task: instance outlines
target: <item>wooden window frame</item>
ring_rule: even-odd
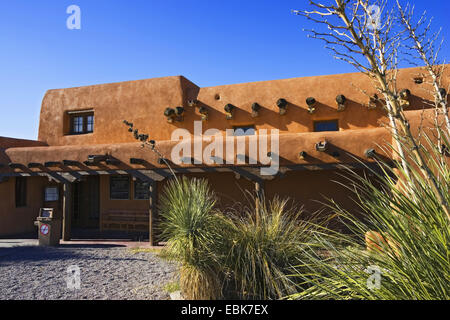
[[[44,202],[55,202],[59,201],[60,197],[59,193],[59,189],[58,186],[46,186],[44,189]],[[56,199],[54,200],[47,200],[47,190],[49,189],[56,189]]]
[[[110,190],[109,196],[110,200],[130,200],[130,196],[131,192],[130,187],[130,177],[128,176],[109,176],[109,185],[110,183],[109,192]],[[128,195],[127,198],[113,198],[113,192],[112,188],[113,188],[112,182],[114,178],[125,178],[128,180],[127,187],[127,191]],[[116,190],[115,192],[117,192]]]
[[[145,181],[137,179],[135,181],[134,179],[133,186],[134,190],[133,191],[133,199],[136,200],[147,200],[147,202],[150,198],[150,194],[149,189],[150,185],[148,186],[147,191],[147,198],[137,198],[136,195],[136,189],[137,191],[136,185],[139,183],[145,183],[149,184],[149,182],[147,181]]]
[[[95,120],[94,111],[88,111],[84,112],[69,112],[70,134],[71,135],[76,135],[89,134],[94,132],[95,126]],[[76,133],[74,124],[75,118],[81,118],[83,122],[82,125],[82,130],[81,132],[77,132]],[[92,130],[88,130],[88,117],[92,117]]]

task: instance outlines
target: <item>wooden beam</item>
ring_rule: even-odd
[[[154,225],[154,221],[157,214],[157,181],[154,180],[150,183],[149,188],[149,194],[150,192],[149,199],[149,242],[152,247],[156,244],[155,242]]]
[[[66,180],[71,183],[75,182],[81,179],[83,176],[77,172],[73,171],[69,172],[64,172],[56,173],[60,176]]]
[[[106,159],[105,163],[108,165],[115,165],[117,166],[121,164],[121,161],[117,159],[113,158],[110,158]]]
[[[44,165],[46,167],[58,167],[63,163],[56,161],[48,161],[50,162],[45,162]]]
[[[79,161],[69,160],[64,160],[62,161],[64,166],[79,166],[80,164],[80,162]]]
[[[89,166],[96,166],[100,163],[96,162],[95,162],[87,160],[83,162],[84,165]]]
[[[106,155],[88,155],[88,159],[87,161],[95,163],[106,161],[108,158],[108,156]]]
[[[130,158],[130,164],[140,165],[144,165],[146,162],[145,160],[138,158]]]
[[[64,183],[63,186],[63,214],[62,239],[65,241],[69,241],[71,238],[71,229],[72,211],[73,205],[72,188],[72,184],[70,183]]]
[[[41,165],[43,164],[39,163],[32,162],[28,164],[28,168],[39,168],[43,166]]]
[[[63,184],[73,182],[64,177],[60,174],[56,172],[48,171],[49,172],[45,172],[44,174],[51,179],[52,179],[58,183],[62,183]]]

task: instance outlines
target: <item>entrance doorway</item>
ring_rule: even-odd
[[[100,189],[99,176],[87,176],[85,180],[74,183],[73,188],[73,207],[72,226],[76,228],[89,229],[99,229],[100,203]]]

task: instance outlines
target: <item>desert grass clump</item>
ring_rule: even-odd
[[[287,201],[276,198],[267,204],[261,202],[258,209],[251,209],[244,212],[235,212],[229,213],[233,227],[229,238],[231,242],[228,255],[225,263],[232,275],[237,296],[243,299],[279,299],[295,292],[296,285],[286,276],[294,271],[293,266],[302,260],[302,247],[311,240],[310,223],[306,220],[302,220],[302,211],[295,208],[287,209]]]
[[[202,266],[189,264],[186,264],[181,267],[180,274],[180,286],[182,290],[184,298],[188,300],[215,300],[221,298],[222,286],[221,278],[219,276],[217,269],[208,267],[202,268]]]
[[[335,203],[329,204],[352,231],[352,235],[342,235],[329,230],[316,236],[321,247],[327,250],[329,255],[326,259],[317,254],[311,254],[309,264],[302,266],[310,269],[308,277],[299,273],[295,276],[312,285],[306,290],[298,292],[293,298],[304,299],[365,299],[448,300],[450,296],[450,223],[441,202],[423,174],[414,158],[408,158],[409,178],[405,173],[404,168],[399,165],[392,167],[386,164],[380,163],[382,172],[366,168],[382,182],[374,184],[373,179],[351,172],[347,177],[347,186],[353,189],[365,219],[358,218]],[[450,203],[450,171],[448,154],[438,149],[427,137],[427,147],[422,146],[421,151],[429,166],[447,203]],[[446,138],[445,145],[449,145]]]
[[[173,259],[181,263],[180,276],[180,287],[185,298],[192,299],[217,299],[221,297],[219,269],[220,265],[215,255],[216,252],[220,252],[221,238],[217,228],[221,228],[221,218],[215,213],[214,208],[216,201],[215,195],[211,190],[207,180],[183,177],[179,179],[171,179],[163,192],[160,202],[160,208],[162,233],[161,238],[167,241],[167,253]]]

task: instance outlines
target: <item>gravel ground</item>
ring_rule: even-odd
[[[156,254],[145,252],[133,253],[129,248],[105,246],[92,246],[75,245],[55,248],[31,247],[0,248],[0,300],[10,299],[57,300],[81,300],[124,299],[147,299],[151,300],[170,299],[164,289],[165,284],[174,280],[176,276],[177,266],[160,258]],[[77,290],[71,290],[67,288],[67,267],[77,265],[80,270],[81,288]]]

